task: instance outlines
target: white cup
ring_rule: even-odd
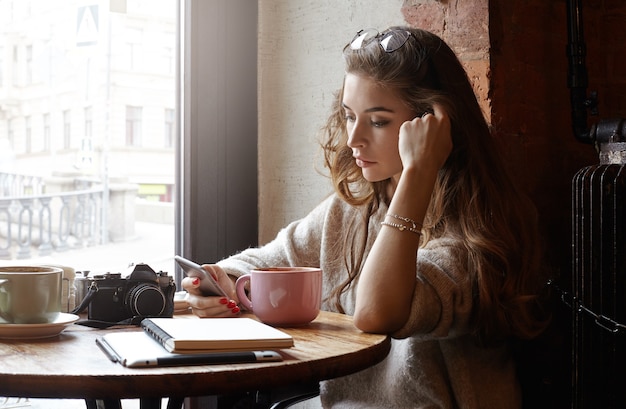
[[[10,267],[0,267],[0,324],[29,324],[50,323],[56,320],[61,311],[62,279],[62,269],[54,267],[34,266],[12,266]]]

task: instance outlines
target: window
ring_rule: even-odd
[[[11,71],[12,79],[12,84],[16,86],[19,85],[18,70],[19,70],[18,49],[17,45],[13,46],[13,63]]]
[[[128,63],[128,70],[135,70],[139,68],[139,64],[141,60],[141,56],[140,54],[142,47],[142,37],[143,33],[141,29],[139,29],[132,27],[134,28],[126,28],[126,34],[125,38],[126,43],[125,48],[126,55],[124,60]]]
[[[142,131],[141,133],[142,119],[142,107],[126,106],[126,145],[131,146],[140,147],[141,145]]]
[[[161,47],[162,59],[162,64],[159,65],[161,72],[165,74],[172,75],[175,73],[175,61],[173,57],[172,47],[166,47]]]
[[[93,117],[92,119],[93,114],[92,111],[93,111],[92,107],[86,107],[84,110],[84,139],[89,140],[93,139],[92,138]]]
[[[122,272],[130,262],[146,262],[156,270],[174,272],[174,252],[202,261],[212,261],[257,243],[256,99],[256,57],[257,3],[246,0],[142,0],[74,2],[47,0],[32,8],[24,0],[0,0],[0,42],[5,50],[5,80],[0,99],[0,156],[12,158],[0,169],[0,208],[9,207],[9,213],[0,212],[0,259],[68,264],[79,270]],[[25,151],[26,116],[32,117],[32,137],[42,140],[49,129],[50,147],[47,155]],[[33,196],[33,223],[21,225],[23,235],[17,236],[18,215],[24,208],[18,199],[28,193]],[[32,47],[33,84],[26,84],[26,49]],[[48,205],[51,225],[52,232],[40,229],[40,216]],[[236,25],[224,20],[225,15],[237,17]],[[11,224],[12,235],[5,233]]]
[[[25,134],[24,141],[24,152],[27,153],[32,153],[33,148],[32,147],[32,138],[31,117],[27,115],[24,119],[25,127],[24,136]]]
[[[33,49],[32,45],[27,45],[25,51],[25,72],[26,84],[29,85],[33,83]]]
[[[43,117],[43,150],[48,152],[51,148],[51,139],[50,118],[50,114],[46,113]]]
[[[63,141],[63,149],[65,150],[70,149],[71,145],[71,121],[70,110],[65,109],[62,113],[63,117],[62,129]]]
[[[15,144],[14,126],[15,120],[8,119],[10,120],[8,120],[7,121],[7,144],[5,144],[10,150],[11,146],[14,146]]]
[[[165,109],[164,115],[165,119],[164,128],[165,126],[164,133],[165,137],[164,138],[164,147],[170,148],[175,146],[176,129],[175,126],[176,125],[175,118],[175,110],[171,109]]]
[[[178,0],[143,0],[72,2],[65,0],[26,1],[22,0],[0,0],[0,162],[0,259],[72,265],[76,270],[123,272],[130,263],[146,262],[154,269],[173,273],[175,245],[174,224],[175,154],[177,135],[177,69],[179,46]],[[30,219],[19,214],[33,214]]]
[[[0,87],[1,89],[4,85],[5,71],[4,61],[5,61],[4,51],[5,53],[5,48],[1,46],[0,47]]]

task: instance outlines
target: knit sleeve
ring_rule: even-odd
[[[418,250],[416,285],[408,319],[404,327],[392,334],[394,338],[405,338],[411,336],[426,339],[450,338],[467,334],[469,330],[472,311],[472,284],[467,270],[466,253],[458,243],[448,239],[441,239],[430,242],[425,248]]]
[[[281,230],[272,241],[258,248],[250,248],[217,263],[221,267],[229,274],[237,277],[247,273],[252,269],[257,268],[283,266],[320,267],[320,244],[328,216],[335,201],[334,195],[322,202],[305,217],[291,223]]]

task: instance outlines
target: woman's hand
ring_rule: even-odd
[[[202,318],[211,317],[233,317],[239,315],[240,309],[237,305],[238,301],[233,280],[219,267],[216,265],[203,264],[202,268],[208,272],[217,281],[220,286],[230,297],[214,296],[203,296],[199,289],[200,283],[200,279],[192,277],[185,277],[182,281],[182,288],[188,292],[187,296],[187,300],[194,314]]]
[[[416,164],[432,166],[437,170],[442,167],[452,150],[453,146],[451,135],[451,127],[448,115],[440,105],[433,105],[433,114],[427,113],[410,121],[405,122],[401,125],[399,135],[399,151],[404,169],[416,166]]]

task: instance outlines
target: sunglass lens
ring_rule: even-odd
[[[374,38],[378,37],[378,31],[374,29],[367,29],[359,31],[350,44],[350,48],[353,50],[357,50],[360,49],[367,44]]]
[[[380,40],[380,44],[385,51],[389,53],[395,51],[401,47],[402,47],[409,37],[410,33],[406,31],[402,30],[394,30],[388,32],[384,34]]]

